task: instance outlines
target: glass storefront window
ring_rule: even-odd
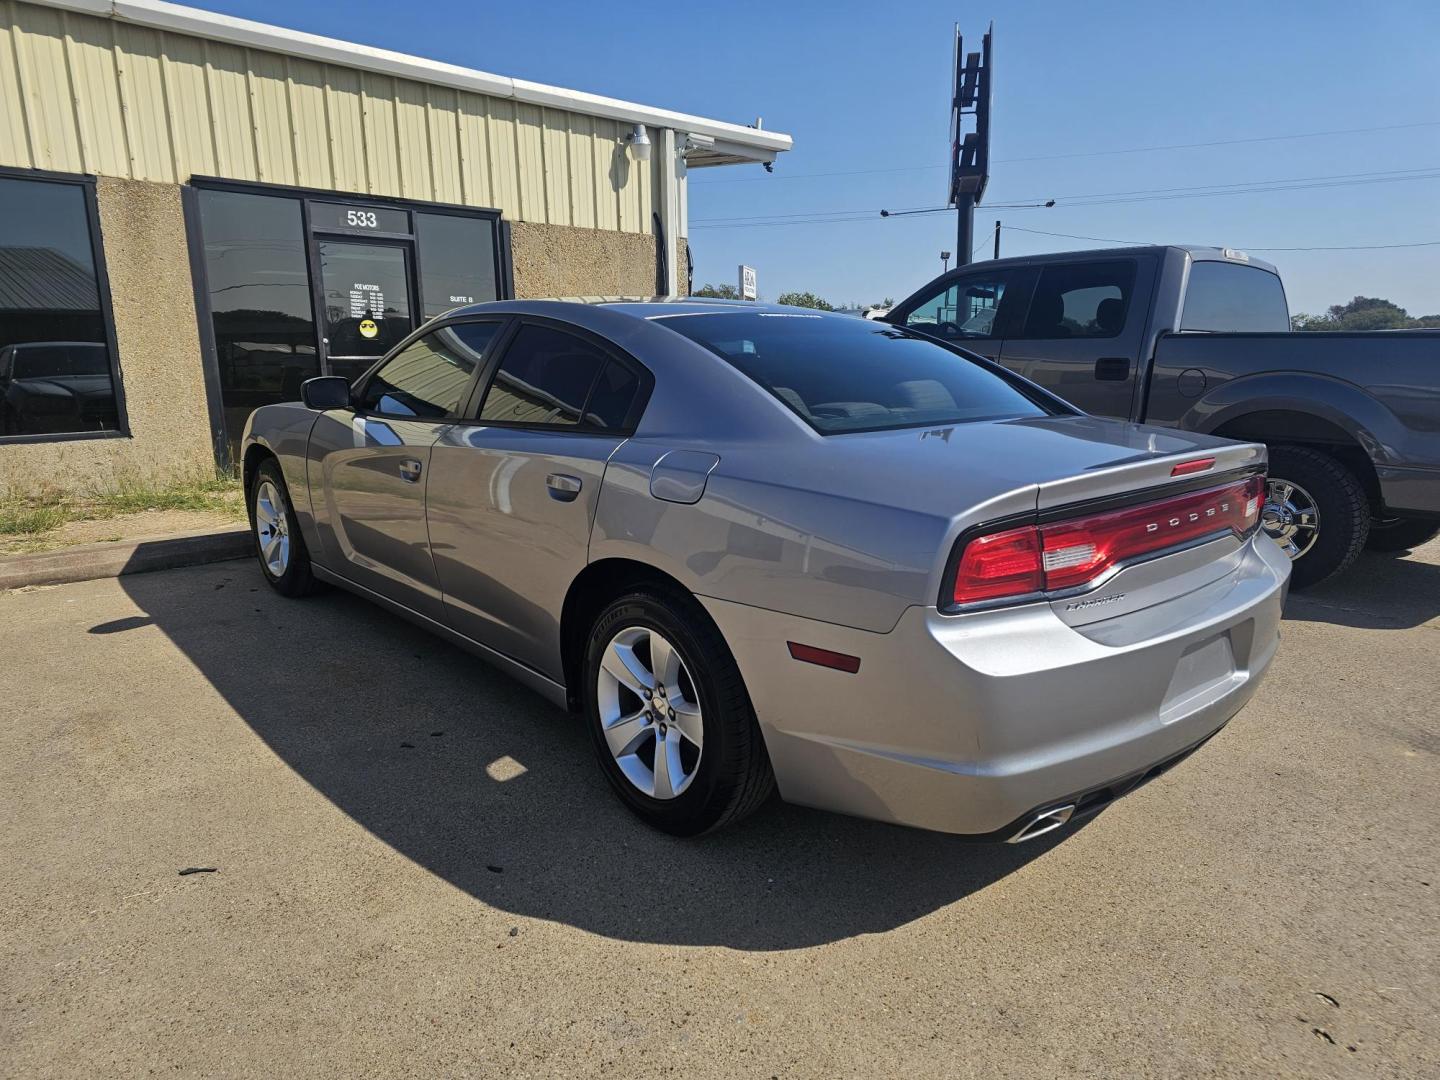
[[[424,318],[429,319],[459,306],[494,300],[499,297],[495,268],[495,225],[490,220],[435,213],[417,213],[415,217],[421,275],[420,284]]]
[[[299,399],[300,383],[320,373],[300,203],[298,199],[203,189],[199,192],[206,268],[225,421],[233,455],[250,412],[262,405]]]
[[[112,359],[107,338],[105,309],[95,264],[94,245],[86,188],[79,183],[0,176],[0,436],[56,435],[117,430],[121,428]]]

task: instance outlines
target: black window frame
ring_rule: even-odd
[[[654,375],[643,363],[607,339],[573,323],[537,315],[519,314],[512,317],[512,322],[495,341],[481,380],[472,386],[471,393],[462,410],[463,416],[458,422],[473,427],[489,427],[574,436],[612,435],[626,437],[633,436],[654,389]],[[565,425],[518,421],[481,419],[478,413],[517,334],[526,325],[540,326],[576,337],[629,370],[637,377],[637,388],[622,427],[613,428],[585,423],[586,409],[606,366],[601,364],[581,406],[581,423]]]
[[[132,437],[120,363],[109,277],[104,255],[103,238],[96,191],[96,177],[92,174],[78,174],[4,166],[0,166],[0,178],[65,184],[81,188],[87,221],[101,317],[109,361],[117,424],[114,430],[0,436],[0,445],[16,445]]]
[[[1011,333],[1006,334],[1006,341],[1105,341],[1123,337],[1129,327],[1137,288],[1140,281],[1140,262],[1134,257],[1092,258],[1048,262],[1033,266],[1027,285],[1023,311],[1012,317]],[[1123,265],[1130,266],[1130,294],[1124,297],[1124,308],[1119,328],[1114,333],[1074,335],[1068,337],[1042,336],[1028,336],[1025,331],[1031,308],[1039,293],[1046,272],[1059,272],[1082,266]]]
[[[492,364],[496,350],[509,339],[513,315],[495,313],[442,319],[419,326],[377,361],[351,384],[351,408],[356,416],[386,421],[407,420],[436,424],[442,424],[462,422],[475,393],[477,381],[484,379]],[[457,410],[442,417],[407,417],[365,409],[361,405],[370,383],[384,366],[422,338],[450,327],[476,323],[498,323],[498,329],[485,349],[481,361],[470,376],[466,390],[461,395]]]
[[[217,191],[295,199],[300,203],[302,234],[312,300],[312,320],[321,375],[329,374],[328,350],[321,345],[323,312],[317,239],[359,240],[368,237],[383,241],[399,241],[408,243],[409,272],[416,327],[405,339],[352,382],[357,387],[372,371],[435,321],[423,322],[424,298],[421,289],[421,259],[415,225],[415,212],[459,215],[491,221],[495,229],[494,262],[497,302],[514,299],[514,284],[511,228],[500,209],[331,189],[194,175],[181,186],[209,417],[217,466],[227,468],[234,464],[229,459],[229,432],[225,423],[213,313],[205,267],[205,244],[199,204],[199,191]],[[411,233],[399,234],[378,230],[311,225],[310,209],[311,202],[352,205],[356,208],[408,210]]]

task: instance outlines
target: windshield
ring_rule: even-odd
[[[777,312],[721,312],[659,317],[654,321],[716,352],[823,434],[1046,415],[1049,411],[1002,376],[932,340],[886,324],[846,317]]]
[[[14,355],[13,377],[17,379],[35,379],[82,376],[109,376],[108,352],[103,344],[79,343],[47,343],[17,346]]]

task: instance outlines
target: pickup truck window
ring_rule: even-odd
[[[1222,262],[1200,261],[1192,264],[1188,279],[1180,330],[1199,332],[1286,332],[1290,330],[1287,304],[1280,278],[1276,274],[1254,267]]]
[[[1123,330],[1134,287],[1136,268],[1133,260],[1108,260],[1088,263],[1071,263],[1048,266],[1042,270],[1020,337],[1024,339],[1105,338],[1118,336]]]
[[[905,319],[905,325],[945,339],[976,339],[996,337],[996,320],[1004,296],[1006,283],[1003,275],[969,277],[952,283],[915,307]]]

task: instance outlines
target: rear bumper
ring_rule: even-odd
[[[1215,733],[1251,698],[1276,649],[1289,565],[1275,544],[1251,542],[1223,577],[1174,600],[1174,623],[1165,631],[1164,609],[1150,609],[1146,639],[1126,644],[1122,617],[1076,629],[1063,622],[1047,604],[954,616],[919,607],[909,609],[891,633],[875,634],[721,601],[704,600],[734,651],[754,703],[782,796],[789,801],[895,823],[988,838],[1009,838],[1038,809],[1085,800],[1091,809],[1146,778],[1153,767],[1176,759]],[[862,657],[855,675],[790,659],[787,640]]]

